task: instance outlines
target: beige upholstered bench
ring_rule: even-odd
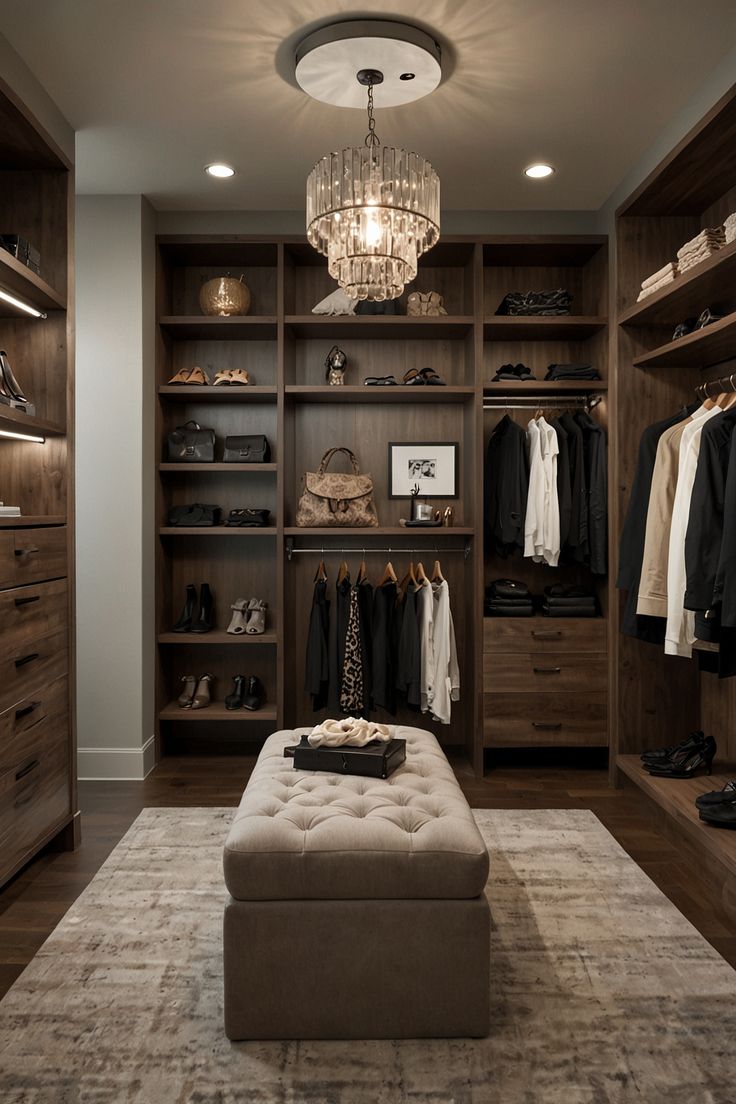
[[[490,915],[484,891],[489,865],[487,850],[447,760],[433,734],[398,725],[395,735],[407,740],[407,761],[386,780],[295,770],[282,751],[306,730],[278,731],[265,742],[224,846],[224,872],[230,896],[224,916],[225,1029],[230,1039],[397,1038],[485,1036],[489,1027],[489,971]]]

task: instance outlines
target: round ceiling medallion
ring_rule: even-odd
[[[398,22],[379,20],[353,20],[330,25],[308,35],[297,48],[295,76],[300,87],[314,99],[336,106],[365,110],[365,89],[356,77],[360,71],[375,70],[381,73],[384,80],[375,83],[373,93],[376,110],[416,101],[432,92],[441,81],[441,53],[439,45],[430,35],[412,26]]]

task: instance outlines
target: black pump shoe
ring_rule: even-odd
[[[736,829],[736,793],[732,792],[727,799],[724,800],[718,805],[701,808],[699,814],[701,820],[712,826],[730,829]]]
[[[24,395],[13,373],[5,351],[0,351],[0,374],[2,375],[6,391],[12,399],[22,403],[28,403],[28,399]]]
[[[673,745],[663,748],[644,751],[639,758],[646,764],[661,764],[670,759],[676,754],[702,747],[705,742],[705,735],[703,731],[694,731],[689,734],[687,738],[677,745]]]
[[[225,697],[225,709],[233,711],[242,708],[243,704],[246,680],[245,676],[241,675],[236,675],[233,679],[234,684],[232,693]]]
[[[709,776],[712,772],[712,764],[717,748],[715,738],[708,736],[700,747],[687,749],[679,753],[674,753],[671,758],[660,764],[644,763],[645,767],[652,776],[678,778],[691,778],[703,768]]]
[[[200,590],[200,607],[199,614],[191,629],[193,633],[203,634],[212,630],[214,623],[214,603],[212,593],[208,583],[202,583]]]
[[[263,685],[258,677],[252,676],[248,678],[244,694],[243,707],[251,711],[255,711],[261,708],[265,697],[265,693]]]
[[[191,584],[186,587],[186,595],[185,604],[181,614],[178,620],[173,627],[172,631],[178,633],[185,633],[190,631],[195,611],[197,596],[196,587]]]
[[[727,802],[736,801],[736,781],[730,781],[720,790],[707,792],[696,797],[695,802],[696,807],[704,811]]]

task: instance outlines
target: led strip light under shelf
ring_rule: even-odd
[[[0,288],[0,300],[6,302],[10,305],[34,317],[41,319],[48,318],[46,313],[16,297],[2,288]]]

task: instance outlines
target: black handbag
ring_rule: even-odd
[[[172,462],[193,463],[214,462],[215,433],[213,429],[200,426],[196,421],[189,420],[184,426],[178,427],[168,435],[168,460]]]
[[[216,505],[193,503],[195,504],[175,506],[170,508],[167,515],[167,523],[169,527],[210,527],[219,525],[221,520],[222,512],[221,508]]]
[[[231,510],[225,523],[228,527],[268,527],[270,518],[270,511],[266,509],[238,508]]]
[[[270,459],[270,448],[267,438],[263,435],[253,434],[251,435],[231,435],[226,437],[223,458],[223,462],[242,463],[267,463]]]

